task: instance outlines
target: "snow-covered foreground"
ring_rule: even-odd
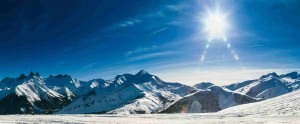
[[[229,108],[221,111],[217,113],[213,113],[189,114],[154,114],[132,115],[109,115],[83,114],[73,115],[69,114],[61,115],[6,115],[0,116],[0,123],[19,123],[23,122],[32,123],[125,123],[123,124],[132,123],[173,123],[171,124],[178,123],[273,123],[300,123],[300,90],[298,90],[287,94],[260,102],[247,104]]]
[[[218,114],[151,114],[147,114],[145,115],[25,115],[15,116],[17,115],[1,116],[0,119],[0,123],[116,123],[127,124],[131,123],[144,124],[160,124],[164,123],[168,124],[187,123],[230,123],[228,124],[235,123],[300,123],[300,115],[286,116],[275,116],[263,117],[265,116],[257,117],[242,117],[226,116]]]

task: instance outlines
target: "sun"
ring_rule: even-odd
[[[204,18],[204,26],[205,26],[204,30],[207,34],[208,32],[208,37],[209,41],[214,40],[221,39],[226,42],[227,38],[225,34],[228,27],[227,18],[226,20],[226,15],[221,13],[218,11],[217,11],[213,13],[211,12],[209,12],[207,17]]]

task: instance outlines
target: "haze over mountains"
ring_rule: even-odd
[[[114,79],[106,80],[100,78],[87,81],[83,81],[76,79],[69,75],[64,75],[50,76],[46,78],[41,77],[39,73],[31,73],[27,76],[23,74],[16,78],[11,78],[7,77],[0,81],[0,114],[49,114],[53,113],[58,114],[78,114],[91,113],[124,114],[166,113],[173,113],[182,112],[191,113],[216,112],[237,105],[260,101],[282,95],[293,91],[299,89],[300,85],[300,75],[296,72],[280,75],[273,73],[264,75],[258,79],[251,80],[224,86],[217,86],[212,83],[199,83],[192,87],[180,83],[166,82],[154,75],[150,74],[144,70],[142,70],[135,74],[129,74],[117,75]]]

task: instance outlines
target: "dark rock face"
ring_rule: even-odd
[[[190,113],[192,105],[195,101],[201,104],[201,106],[199,106],[201,110],[197,112],[200,113],[205,113],[212,112],[216,112],[221,110],[218,106],[218,98],[217,94],[215,94],[211,92],[198,92],[188,97],[186,97],[178,101],[174,104],[169,107],[165,110],[160,113]]]
[[[24,74],[20,74],[20,76],[18,78],[19,81],[25,79],[26,77],[26,75]]]
[[[281,77],[288,77],[292,79],[296,79],[300,77],[300,74],[299,76],[298,72],[292,72],[285,74],[279,76]]]
[[[237,105],[249,103],[253,102],[257,102],[258,100],[248,96],[232,92],[222,88],[218,86],[213,86],[206,90],[202,90],[183,98],[170,106],[166,109],[161,112],[162,113],[203,113],[216,112],[226,108],[231,107]]]
[[[54,112],[71,103],[73,101],[71,100],[66,97],[62,98],[52,98],[52,100],[51,101],[43,100],[34,102],[35,105],[41,109],[40,111],[43,113],[48,114],[50,114]]]
[[[32,114],[39,113],[35,111],[33,106],[31,104],[27,99],[25,96],[19,96],[15,94],[12,93],[0,100],[0,114]]]
[[[259,101],[261,100],[251,99],[253,98],[246,96],[245,98],[243,95],[237,94],[233,94],[236,102],[241,104],[245,104]]]
[[[71,101],[66,98],[54,98],[50,101],[45,100],[37,101],[36,100],[33,104],[37,107],[32,106],[32,105],[27,99],[25,96],[19,96],[13,93],[10,94],[0,100],[0,114],[49,114],[53,112],[58,109],[60,109],[64,106],[70,103]]]

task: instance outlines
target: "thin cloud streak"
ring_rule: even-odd
[[[142,23],[142,20],[138,19],[132,19],[130,20],[126,20],[119,23],[114,26],[116,27],[125,28],[131,26],[133,26],[137,24]]]
[[[181,11],[189,7],[189,5],[187,3],[183,2],[182,3],[171,5],[166,5],[166,8],[173,11]]]
[[[172,48],[172,47],[177,46],[183,44],[183,42],[173,41],[175,42],[164,44],[162,44],[158,46],[155,45],[147,47],[139,47],[135,49],[129,51],[125,53],[124,52],[124,56],[127,56],[136,55],[140,53],[153,52],[155,52],[155,50],[160,50]]]
[[[167,29],[167,27],[160,29],[147,35],[147,37],[151,36],[158,33]]]
[[[143,47],[145,48],[140,47],[134,50],[126,52],[125,55],[125,56],[129,56],[135,54],[149,51],[154,50],[158,48],[158,46],[153,46],[149,47]]]
[[[135,61],[147,59],[152,58],[163,56],[169,55],[177,53],[178,52],[171,51],[167,51],[165,52],[159,52],[147,54],[142,55],[129,58],[127,59],[130,61]]]
[[[96,63],[92,63],[90,64],[89,64],[83,67],[82,69],[87,69],[93,67],[95,64],[96,66]]]
[[[266,45],[251,45],[249,46],[244,46],[248,48],[259,47],[264,47]]]

